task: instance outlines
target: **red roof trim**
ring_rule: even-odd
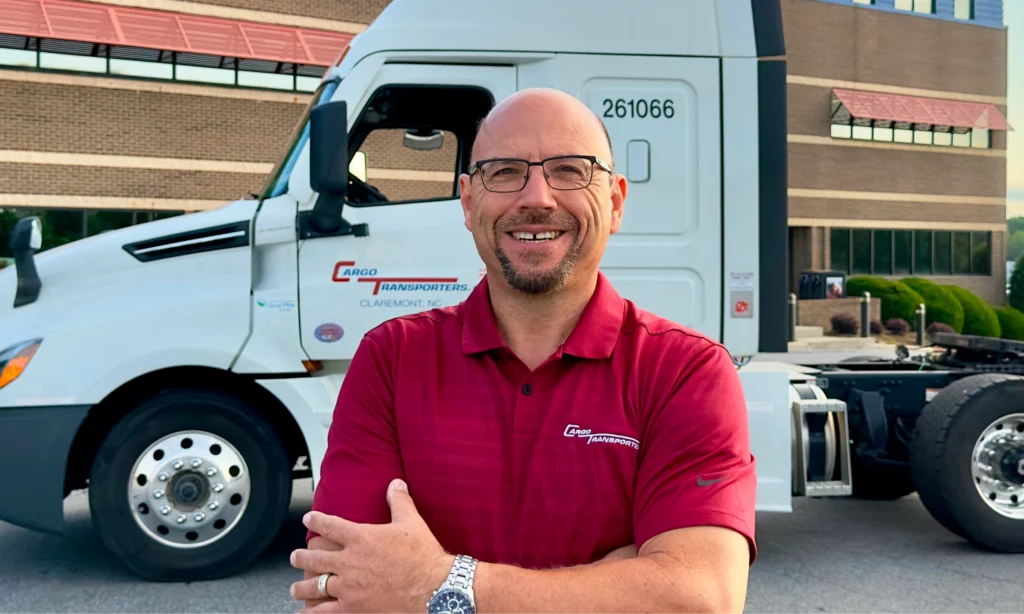
[[[13,34],[223,56],[325,66],[330,66],[353,37],[349,34],[145,9],[121,7],[73,0],[0,0],[0,32]]]
[[[996,130],[1012,130],[1005,117],[993,104],[969,102],[841,89],[833,89],[834,94],[854,118],[872,119],[889,121]]]

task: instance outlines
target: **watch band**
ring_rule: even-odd
[[[465,555],[457,555],[448,579],[449,586],[468,591],[472,588],[474,575],[477,562],[475,558]]]

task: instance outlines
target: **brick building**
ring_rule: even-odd
[[[5,237],[15,217],[31,213],[43,215],[47,247],[132,223],[209,208],[261,190],[322,74],[348,39],[372,21],[389,0],[0,0],[0,231]],[[791,284],[807,269],[841,269],[849,274],[924,275],[968,287],[992,302],[1002,302],[1005,276],[1006,158],[1005,127],[1007,31],[1003,25],[1001,0],[782,0],[788,64],[789,208]],[[440,150],[418,151],[402,147],[403,131],[376,131],[364,146],[366,175],[392,201],[451,193],[456,139],[449,134]]]
[[[868,273],[896,278],[917,275],[965,287],[992,303],[1005,303],[1006,231],[1006,151],[1007,29],[1003,26],[1002,0],[782,0],[788,70],[789,207],[791,283],[797,284],[800,271],[811,269],[840,270],[852,275]]]

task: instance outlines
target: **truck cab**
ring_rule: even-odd
[[[94,523],[105,544],[134,573],[150,579],[210,579],[240,571],[267,547],[285,518],[295,477],[311,476],[315,487],[341,382],[362,335],[388,318],[461,302],[481,279],[484,268],[462,217],[458,177],[469,168],[477,124],[497,102],[524,88],[553,87],[579,97],[603,121],[611,138],[614,166],[630,183],[622,229],[609,242],[601,268],[622,295],[638,305],[724,343],[740,366],[760,351],[785,351],[786,269],[785,69],[779,2],[756,0],[634,4],[628,13],[609,0],[554,3],[526,0],[511,11],[497,3],[393,1],[326,73],[258,198],[229,203],[218,209],[122,229],[37,254],[38,219],[17,227],[18,264],[0,272],[0,434],[0,477],[22,494],[0,501],[0,519],[39,531],[61,532],[65,496],[87,487]],[[740,372],[748,402],[753,450],[758,460],[758,510],[788,511],[794,489],[794,425],[793,405],[841,416],[844,404],[796,391],[786,370],[753,369]],[[374,143],[392,140],[422,172],[402,190],[374,168]],[[831,494],[847,494],[848,481],[834,486]],[[440,170],[433,166],[440,155],[451,164]]]

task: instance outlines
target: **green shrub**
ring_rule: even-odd
[[[921,278],[912,277],[900,280],[905,284],[920,295],[924,300],[926,307],[926,323],[929,325],[935,322],[947,324],[957,333],[962,332],[964,324],[964,309],[953,294],[935,282]]]
[[[1024,312],[1024,254],[1015,263],[1014,268],[1009,281],[1009,293],[1008,302],[1010,306],[1019,311]]]
[[[1019,341],[1024,341],[1024,313],[1012,307],[1007,306],[995,309],[1001,328],[1001,335],[1003,339]]]
[[[960,287],[952,285],[944,285],[943,287],[952,292],[964,310],[964,326],[961,332],[964,334],[999,338],[1001,334],[1001,328],[999,319],[994,309],[981,299],[969,291]]]
[[[896,282],[873,276],[853,276],[847,280],[847,296],[863,296],[864,292],[870,292],[872,298],[877,298],[881,300],[881,318],[883,322],[893,319],[901,319],[911,323],[915,322],[915,313],[921,303],[928,304],[919,294],[901,282]]]

